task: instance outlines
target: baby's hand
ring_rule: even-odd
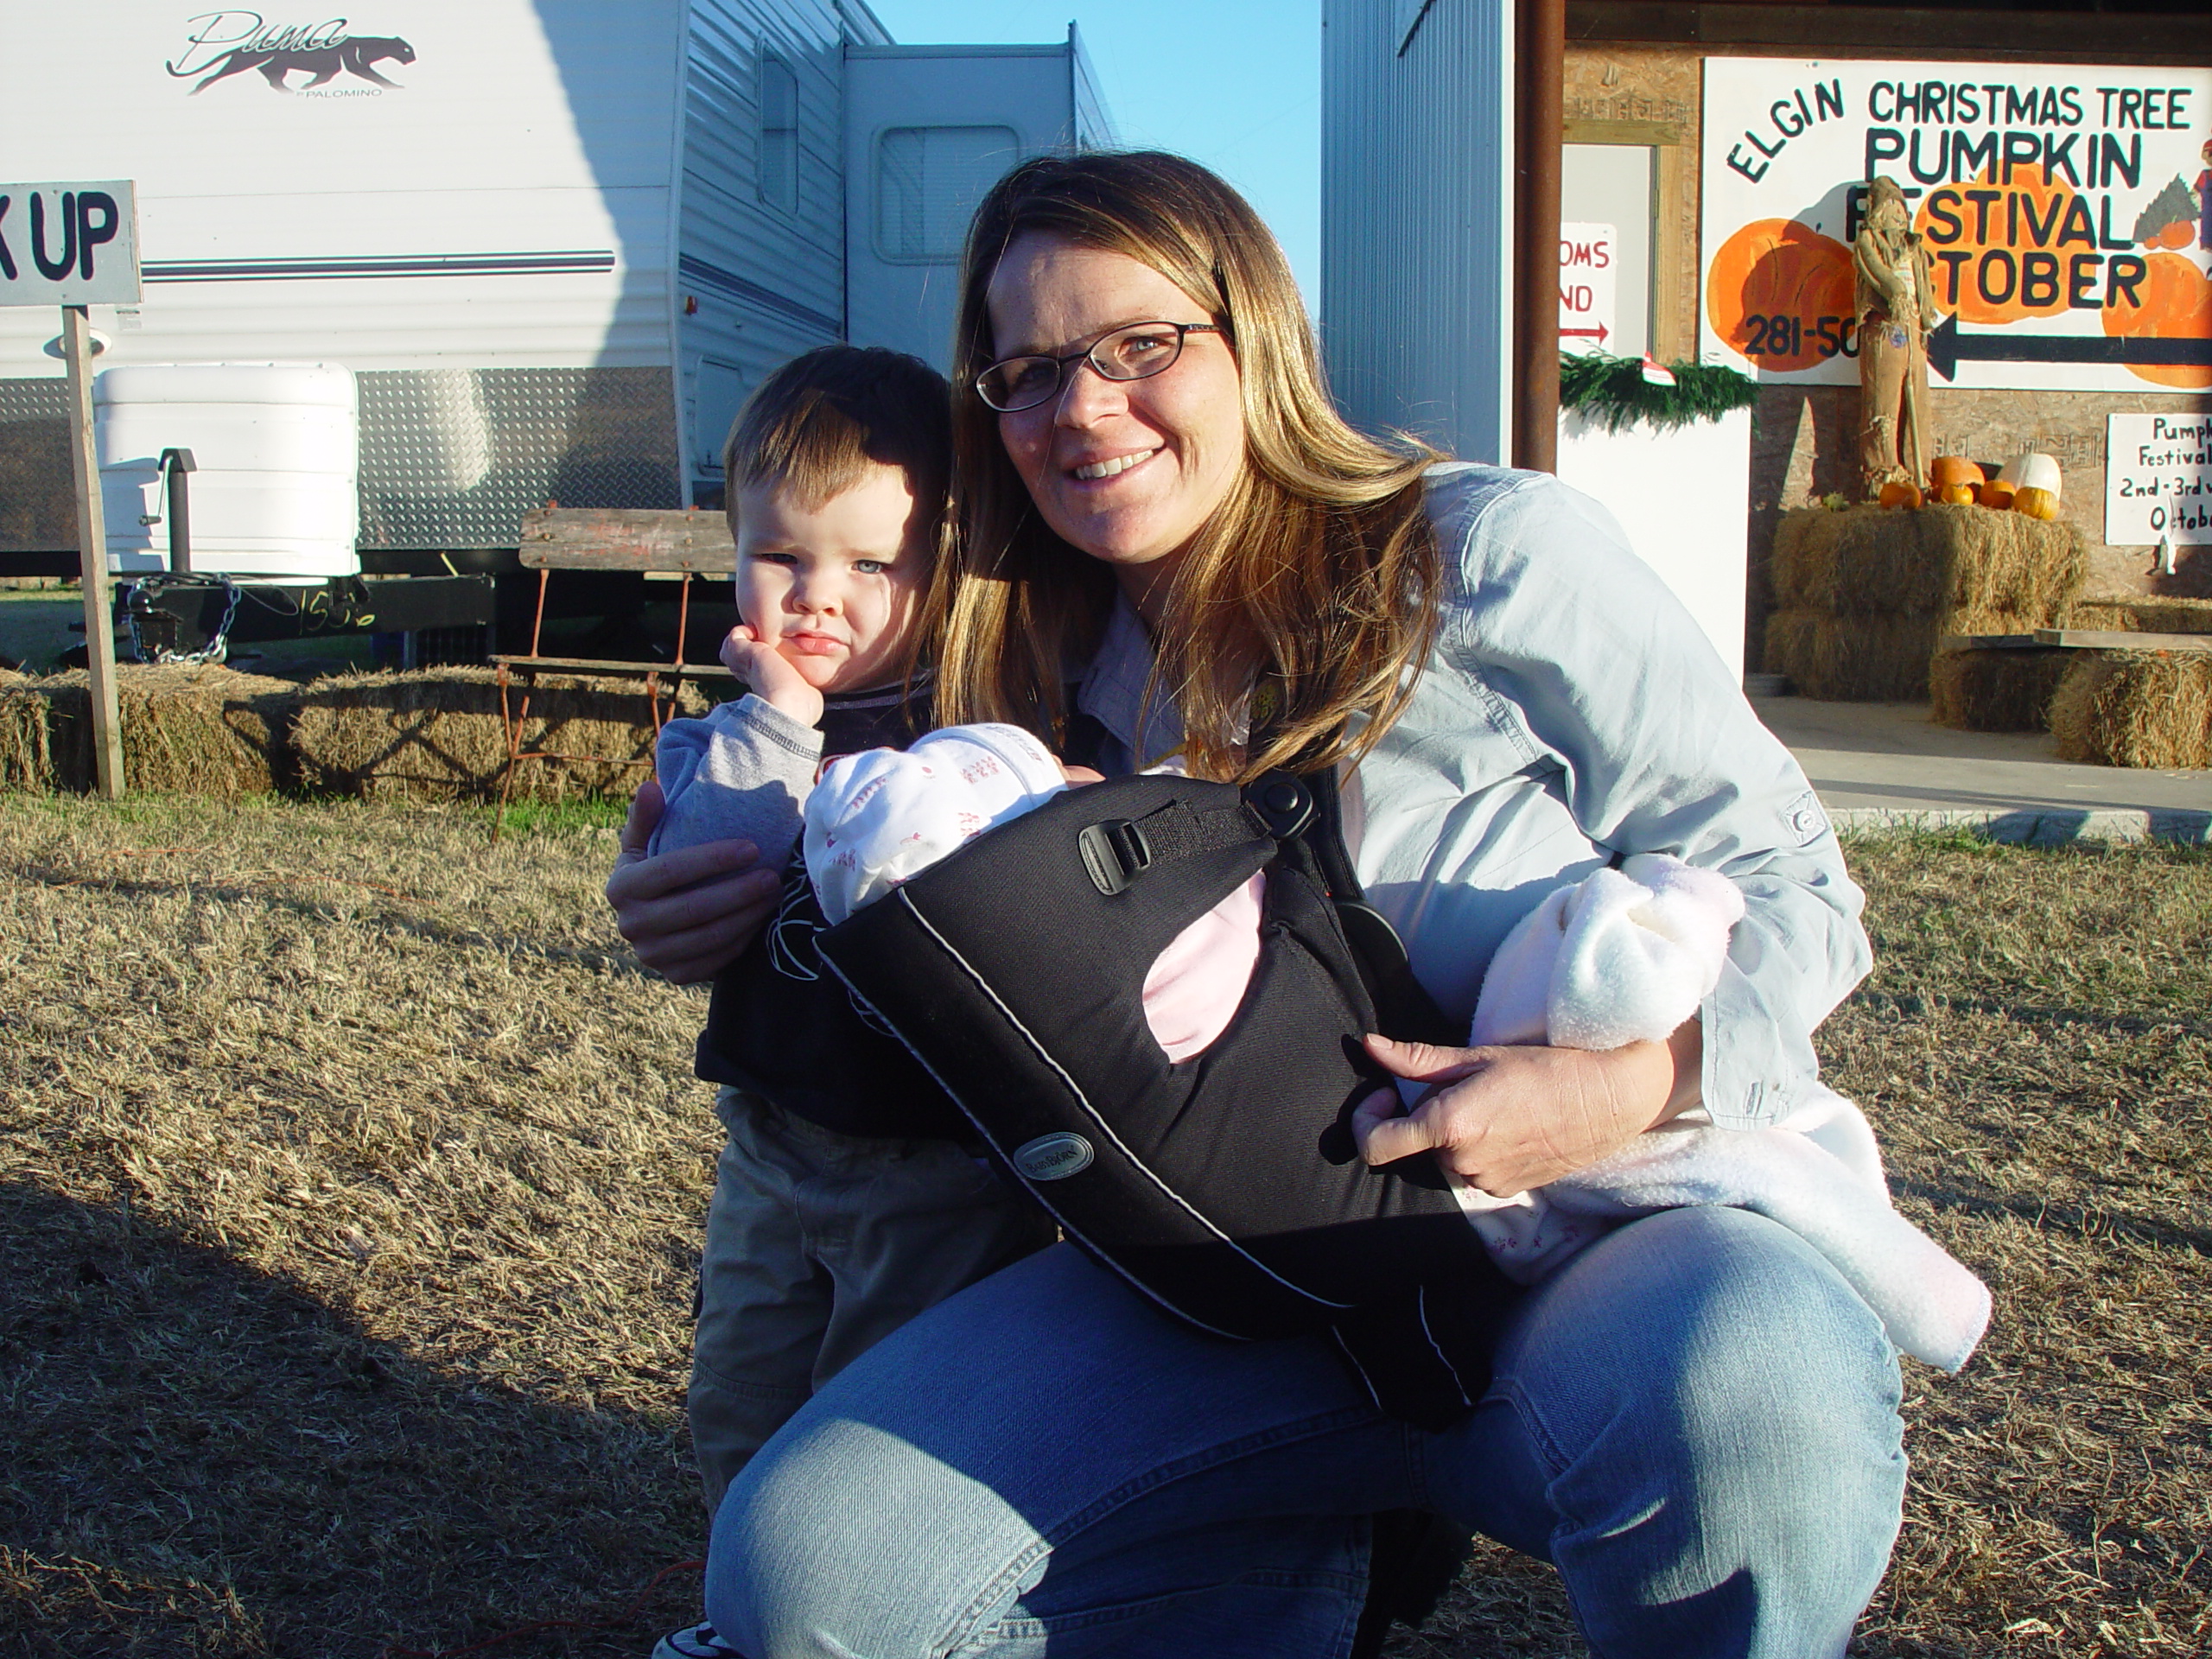
[[[732,629],[721,645],[721,661],[755,694],[802,726],[817,726],[823,715],[823,694],[803,677],[796,668],[772,647],[760,642],[754,629],[742,622]]]

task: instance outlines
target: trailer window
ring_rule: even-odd
[[[798,169],[798,108],[797,76],[789,63],[772,54],[763,55],[760,65],[760,130],[759,193],[762,200],[789,212],[797,207]]]
[[[932,126],[888,128],[879,137],[875,167],[876,238],[880,256],[891,260],[941,262],[958,258],[972,210],[991,186],[1020,158],[1017,134],[1005,126]]]

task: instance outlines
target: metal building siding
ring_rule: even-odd
[[[693,0],[688,31],[676,287],[680,404],[691,480],[719,477],[719,435],[706,429],[725,426],[733,387],[741,396],[779,362],[844,335],[845,248],[842,142],[845,16],[831,0]],[[762,197],[760,179],[762,61],[769,54],[790,66],[798,87],[798,191],[790,211]],[[706,410],[700,405],[702,361],[709,364]]]
[[[1433,0],[1423,13],[1389,0],[1324,0],[1321,333],[1335,396],[1346,417],[1367,430],[1402,427],[1468,459],[1501,460],[1508,445],[1511,339],[1512,0]],[[1399,51],[1409,13],[1418,19]]]

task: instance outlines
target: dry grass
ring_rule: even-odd
[[[609,830],[554,825],[487,848],[482,813],[362,804],[95,803],[0,796],[0,1653],[375,1659],[389,1643],[460,1644],[537,1618],[613,1611],[659,1567],[697,1553],[703,1529],[679,1423],[690,1287],[715,1135],[688,1057],[702,1002],[636,972],[598,899]],[[1960,1379],[1908,1367],[1914,1486],[1897,1562],[1855,1649],[1871,1657],[2174,1655],[2212,1647],[2212,858],[2162,847],[2066,854],[1880,839],[1854,845],[1882,966],[1822,1033],[1832,1075],[1881,1126],[1904,1208],[1993,1283],[1999,1314],[1986,1348]],[[1486,1548],[1427,1634],[1395,1638],[1399,1659],[1580,1654],[1549,1571]],[[681,1576],[614,1631],[530,1637],[500,1653],[639,1656],[696,1592]]]
[[[1988,732],[2037,732],[2047,730],[2050,701],[2078,653],[2060,650],[2004,650],[1938,651],[1929,667],[1928,685],[1932,721],[1962,730]]]
[[[409,672],[342,676],[316,682],[302,691],[293,735],[302,783],[311,790],[384,798],[441,801],[481,800],[496,797],[506,763],[506,740],[493,671],[444,668]],[[557,799],[632,790],[645,774],[652,757],[655,734],[640,681],[548,676],[531,695],[522,738],[524,749],[550,749],[582,759],[526,763],[516,772],[516,793],[524,798]],[[696,684],[683,687],[683,712],[696,714],[708,706]]]
[[[691,1286],[715,1135],[687,1058],[703,1003],[636,970],[597,894],[612,842],[606,828],[486,840],[483,815],[183,800],[114,808],[15,797],[0,810],[0,1650],[14,1655],[372,1656],[390,1639],[429,1647],[615,1600],[696,1548],[702,1522],[679,1421]],[[679,1583],[620,1637],[526,1650],[638,1656],[696,1588]]]
[[[2212,766],[2212,654],[2137,652],[2083,652],[2058,687],[2050,702],[2050,723],[2061,759],[2152,769],[2196,769]]]
[[[298,688],[288,681],[239,673],[218,665],[159,666],[130,664],[119,667],[116,679],[126,779],[134,790],[229,797],[267,793],[292,779],[286,733]],[[15,678],[0,686],[0,787],[85,791],[93,786],[95,770],[89,675],[79,671]]]
[[[1999,613],[2037,617],[2042,626],[2079,593],[2087,571],[2085,545],[2070,524],[1974,506],[1937,504],[1913,511],[1859,505],[1838,512],[1813,507],[1786,512],[1777,524],[1771,565],[1777,607],[1814,610],[1840,616]]]
[[[1915,702],[1929,696],[1931,666],[1939,637],[1953,632],[2014,632],[2012,619],[1981,617],[1968,629],[1935,615],[1839,615],[1808,609],[1775,611],[1768,619],[1764,660],[1770,670],[1787,674],[1798,695],[1820,699],[1846,701]]]
[[[2111,595],[2081,599],[2069,607],[2062,626],[2082,629],[2184,633],[2212,632],[2212,600],[2127,595]]]

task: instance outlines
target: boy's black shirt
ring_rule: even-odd
[[[815,957],[811,936],[825,925],[800,855],[795,852],[778,914],[749,948],[714,981],[708,1019],[697,1043],[695,1069],[700,1078],[759,1093],[785,1110],[838,1133],[870,1137],[939,1138],[969,1142],[975,1134],[950,1100],[895,1039],[865,1022],[841,983]],[[919,683],[909,691],[899,687],[824,696],[823,762],[875,748],[904,748],[929,730],[931,687]]]

